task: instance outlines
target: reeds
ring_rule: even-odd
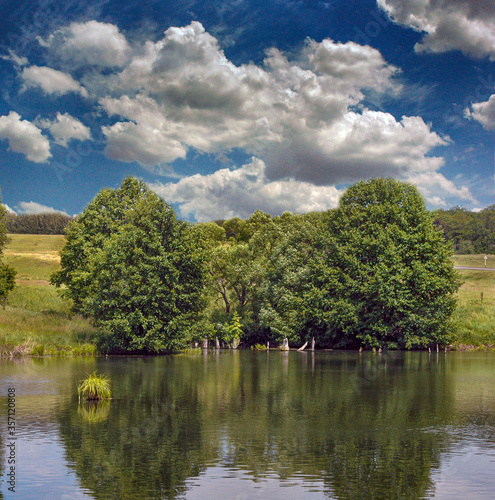
[[[96,371],[95,371],[80,382],[78,389],[79,400],[82,398],[90,401],[97,401],[111,398],[110,381],[104,374],[98,375]]]

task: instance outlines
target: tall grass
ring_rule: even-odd
[[[454,345],[461,348],[469,347],[482,348],[495,348],[495,271],[475,271],[461,270],[459,272],[464,282],[458,293],[458,306],[454,317],[457,333],[457,338]],[[469,256],[459,256],[468,258]]]
[[[96,371],[95,371],[80,382],[78,389],[79,398],[82,398],[86,400],[93,401],[107,399],[111,399],[110,381],[104,374],[98,375]]]

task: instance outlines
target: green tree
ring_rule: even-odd
[[[224,334],[222,340],[228,343],[234,342],[234,338],[238,342],[242,336],[243,332],[241,323],[240,318],[237,312],[238,311],[234,311],[231,316],[229,323],[225,326],[224,330]]]
[[[5,222],[6,218],[6,208],[0,203],[0,300],[4,305],[10,291],[12,291],[15,286],[15,281],[16,271],[11,267],[3,263],[1,259],[5,246],[9,240],[7,233],[7,230]]]
[[[299,344],[312,337],[323,338],[327,327],[328,322],[320,317],[325,311],[322,303],[317,307],[314,301],[315,295],[319,293],[310,264],[320,258],[318,240],[322,233],[321,218],[306,216],[292,216],[283,222],[283,235],[277,241],[270,259],[263,290],[264,298],[259,316],[261,325],[271,332],[267,339],[280,343],[285,337],[292,343]]]
[[[344,193],[336,210],[328,212],[322,228],[306,243],[314,249],[299,270],[306,278],[308,284],[299,289],[289,283],[283,286],[289,295],[293,295],[291,306],[284,309],[280,304],[273,304],[273,311],[284,319],[291,314],[299,318],[298,335],[303,338],[310,326],[321,342],[337,347],[349,346],[402,348],[425,347],[434,343],[447,344],[452,340],[452,317],[456,302],[455,298],[460,282],[450,260],[451,248],[444,243],[442,234],[433,227],[433,218],[425,208],[424,200],[414,186],[389,179],[376,179],[354,185]],[[295,250],[300,253],[302,248],[289,244],[284,253],[284,258]],[[282,282],[280,278],[272,281],[272,290]],[[284,265],[284,260],[280,256],[278,265]],[[279,290],[279,297],[285,300],[283,293]],[[295,315],[294,306],[299,314]]]
[[[73,300],[75,310],[93,318],[95,325],[107,333],[104,344],[108,350],[116,352],[148,352],[153,353],[181,349],[188,341],[195,317],[202,307],[202,292],[204,280],[204,253],[189,225],[176,219],[173,209],[147,188],[145,184],[129,177],[118,190],[103,190],[69,228],[66,245],[61,254],[62,270],[52,276],[52,282],[58,286],[65,285],[61,293]]]
[[[12,213],[7,215],[6,225],[9,233],[18,234],[64,234],[65,230],[70,222],[72,221],[72,217],[65,214],[59,213],[24,214],[17,215]]]

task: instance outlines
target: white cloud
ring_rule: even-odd
[[[72,23],[67,27],[61,29],[52,34],[45,40],[38,38],[40,44],[48,49],[66,65],[70,67],[93,66],[100,68],[120,67],[126,63],[130,54],[130,47],[125,37],[115,25],[92,20],[85,23]]]
[[[185,158],[188,149],[168,131],[162,127],[157,128],[146,121],[136,123],[132,122],[119,122],[110,127],[103,127],[102,130],[107,139],[106,153],[110,158],[126,162],[137,161],[146,167],[152,167],[159,164],[171,162],[178,158]]]
[[[57,210],[53,208],[36,202],[31,201],[29,202],[20,202],[16,207],[18,214],[31,214],[54,213],[60,213],[65,215],[69,215],[63,211]]]
[[[92,21],[87,23],[75,23],[50,35],[42,44],[55,59],[79,68],[85,88],[99,97],[100,110],[113,118],[113,124],[101,128],[106,140],[106,156],[124,162],[137,162],[151,171],[163,169],[177,159],[185,159],[189,151],[221,155],[236,147],[263,160],[262,186],[302,185],[327,186],[349,183],[365,178],[385,176],[407,179],[413,176],[437,176],[444,159],[431,155],[433,148],[449,144],[449,138],[439,136],[419,116],[403,117],[399,120],[390,114],[368,110],[362,103],[367,95],[398,94],[402,89],[395,79],[400,69],[387,63],[378,50],[352,42],[338,43],[328,38],[320,42],[308,40],[302,49],[290,57],[273,48],[267,51],[263,65],[248,64],[236,65],[228,59],[215,38],[198,21],[184,27],[169,28],[160,40],[131,48],[116,26]],[[228,170],[221,170],[219,176],[232,181],[245,170],[244,166],[237,174],[227,175]],[[194,202],[183,201],[183,209],[195,213]],[[108,44],[100,43],[102,34],[108,37]],[[173,189],[178,190],[187,183],[183,180]]]
[[[448,143],[436,134],[418,117],[405,117],[398,123],[391,114],[354,109],[364,97],[363,89],[398,92],[401,88],[392,80],[398,69],[387,64],[376,49],[351,42],[344,44],[327,39],[319,43],[309,40],[299,55],[292,61],[276,49],[269,49],[263,68],[252,64],[236,66],[226,58],[216,39],[206,32],[200,23],[195,22],[183,28],[170,28],[163,39],[155,43],[148,41],[140,55],[135,56],[116,81],[112,79],[112,93],[121,92],[121,97],[107,96],[100,100],[101,107],[111,116],[117,116],[126,119],[102,130],[107,138],[107,155],[121,161],[137,161],[147,167],[185,157],[190,147],[203,152],[219,153],[234,148],[242,148],[264,159],[267,166],[266,176],[273,179],[295,178],[321,184],[348,182],[367,176],[388,175],[405,176],[411,171],[435,170],[441,166],[443,160],[424,156],[434,147]]]
[[[310,62],[310,68],[321,74],[331,76],[336,86],[341,85],[344,91],[350,84],[358,88],[372,88],[380,90],[396,86],[391,83],[391,78],[398,72],[397,68],[386,63],[379,51],[369,46],[363,46],[353,42],[337,43],[330,39],[326,39],[319,43],[308,39],[304,53]]]
[[[459,188],[451,181],[438,172],[422,172],[424,173],[414,174],[405,180],[416,185],[421,193],[429,204],[436,207],[452,206],[458,204],[460,199],[461,200],[477,203],[468,187],[464,186]]]
[[[12,110],[7,116],[0,116],[0,139],[7,139],[9,143],[9,149],[15,152],[24,154],[31,161],[38,163],[42,163],[47,161],[51,157],[49,141],[42,135],[41,130],[32,123],[26,120],[21,120],[21,116]]]
[[[416,52],[431,52],[435,53],[459,50],[471,56],[479,58],[488,56],[491,60],[495,60],[495,3],[489,0],[419,0],[406,2],[402,0],[377,0],[378,5],[397,23],[410,27],[425,34],[421,42],[415,45]]]
[[[471,109],[467,108],[465,112],[466,117],[475,119],[483,125],[487,130],[495,129],[495,94],[490,96],[489,100],[485,102],[473,103],[471,105]]]
[[[60,71],[47,67],[31,66],[23,69],[21,76],[23,78],[25,88],[30,87],[41,87],[47,94],[65,94],[71,92],[75,92],[84,97],[88,97],[87,90],[83,87],[69,75]]]
[[[56,116],[56,120],[39,120],[38,124],[40,127],[49,129],[56,143],[65,147],[69,141],[73,139],[82,141],[91,139],[90,129],[84,125],[77,119],[68,114],[69,113],[62,114],[58,112]]]
[[[309,183],[294,180],[268,181],[265,175],[265,165],[262,160],[254,158],[250,163],[235,170],[221,169],[210,175],[197,174],[183,179],[176,183],[161,184],[163,183],[150,184],[150,187],[168,202],[179,204],[180,214],[184,217],[194,216],[197,221],[206,221],[237,216],[245,218],[252,214],[257,208],[277,216],[285,211],[303,213],[310,211],[320,211],[337,206],[340,193],[335,187],[313,185]]]
[[[336,184],[354,181],[361,178],[388,176],[404,178],[415,172],[435,171],[443,165],[443,158],[425,156],[433,147],[447,144],[449,140],[441,137],[431,131],[420,117],[404,117],[398,123],[393,116],[387,113],[364,110],[362,113],[347,112],[341,120],[329,126],[324,126],[310,135],[294,133],[291,140],[274,146],[267,153],[268,174],[270,178],[282,178],[291,176],[318,184]]]
[[[9,49],[9,51],[8,49],[9,55],[4,55],[0,56],[0,59],[11,61],[15,66],[20,67],[21,67],[28,64],[28,59],[25,57],[20,57],[13,51]]]
[[[178,205],[180,214],[184,218],[194,217],[198,221],[209,221],[222,218],[240,217],[245,218],[252,214],[258,208],[275,216],[287,211],[301,213],[312,211],[321,211],[336,207],[342,192],[333,186],[317,186],[311,183],[292,179],[288,180],[270,181],[266,176],[266,166],[262,160],[254,157],[250,163],[235,170],[224,168],[208,175],[198,174],[183,178],[178,183],[154,183],[149,186],[166,201]],[[435,207],[443,207],[457,204],[461,200],[477,203],[466,186],[459,188],[451,181],[438,172],[424,171],[405,178],[406,181],[416,185],[428,204]]]

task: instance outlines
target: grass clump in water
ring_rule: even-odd
[[[81,397],[86,400],[95,401],[111,398],[110,381],[104,374],[98,375],[96,371],[95,371],[80,382],[78,389],[79,400]]]

